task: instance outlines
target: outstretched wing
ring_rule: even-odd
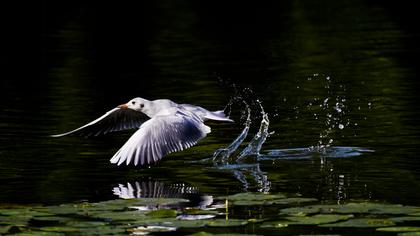
[[[206,126],[199,117],[191,113],[178,111],[175,114],[156,116],[144,123],[130,138],[112,158],[110,162],[119,165],[126,162],[127,166],[132,160],[135,165],[142,165],[155,163],[167,154],[188,148],[196,144],[201,139],[205,137],[207,133],[210,133],[210,127]]]
[[[144,121],[146,116],[141,113],[131,109],[123,109],[118,107],[109,111],[100,117],[93,121],[83,126],[71,131],[64,133],[55,135],[51,135],[51,137],[61,137],[67,135],[94,136],[96,136],[101,134],[128,129],[139,128]]]

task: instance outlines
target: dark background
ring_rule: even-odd
[[[230,143],[243,128],[238,110],[233,116],[238,122],[232,125],[212,124],[212,135],[196,148],[178,155],[179,163],[170,158],[148,171],[117,168],[107,161],[130,134],[113,135],[90,140],[74,138],[50,140],[47,135],[66,131],[82,125],[115,106],[137,96],[153,99],[169,98],[181,103],[198,104],[210,109],[221,109],[235,93],[233,86],[251,89],[253,100],[260,99],[270,116],[270,130],[277,132],[265,144],[264,149],[307,147],[314,144],[325,127],[322,119],[315,120],[308,103],[316,99],[347,97],[347,116],[338,119],[349,119],[355,126],[333,133],[334,145],[366,147],[376,151],[370,158],[333,162],[336,173],[324,173],[318,162],[265,164],[274,192],[301,192],[306,196],[330,200],[338,197],[328,189],[338,189],[337,176],[344,175],[350,187],[346,191],[348,198],[377,199],[400,203],[419,204],[418,146],[420,141],[418,92],[419,56],[419,38],[418,15],[414,1],[313,1],[298,1],[138,1],[113,2],[77,1],[17,1],[0,4],[0,109],[0,178],[4,183],[2,201],[58,203],[83,199],[100,200],[112,198],[111,188],[117,184],[144,176],[169,182],[174,181],[186,182],[209,194],[224,194],[226,185],[237,192],[245,190],[231,174],[203,171],[204,167],[184,168],[184,161],[212,155],[213,151]],[[254,108],[252,134],[256,133],[260,119],[259,110]],[[322,81],[310,85],[306,78],[318,73]],[[330,89],[325,89],[326,79],[331,75]]]

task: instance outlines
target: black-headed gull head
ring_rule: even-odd
[[[146,113],[145,111],[149,110],[150,108],[150,101],[147,100],[139,97],[137,97],[124,104],[119,105],[118,107],[122,109],[130,109],[141,112]]]

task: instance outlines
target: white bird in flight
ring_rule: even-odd
[[[75,134],[90,136],[95,136],[121,130],[139,128],[118,151],[114,155],[109,162],[119,165],[125,162],[128,165],[132,163],[137,166],[138,164],[143,165],[152,164],[157,162],[164,156],[170,153],[183,150],[194,145],[211,131],[210,127],[205,125],[203,121],[210,120],[225,121],[234,122],[225,115],[223,110],[211,112],[201,107],[188,104],[179,104],[167,99],[160,99],[152,101],[137,97],[131,100],[128,103],[120,105],[93,121],[83,126],[69,132],[51,136],[54,137],[61,137],[66,135]],[[142,113],[151,118],[143,123],[144,117]]]

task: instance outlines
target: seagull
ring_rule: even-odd
[[[95,120],[83,126],[68,132],[50,136],[53,137],[59,137],[70,135],[95,136],[102,134],[129,129],[138,129],[118,151],[114,155],[110,160],[111,163],[120,165],[125,162],[127,166],[132,162],[135,166],[140,165],[147,165],[156,163],[166,155],[170,153],[184,150],[194,145],[212,131],[210,127],[204,124],[204,121],[211,120],[233,122],[222,110],[212,112],[198,106],[187,104],[178,104],[168,99],[160,99],[151,101],[138,97],[124,104],[122,104],[111,110]],[[144,122],[144,115],[150,118]]]

